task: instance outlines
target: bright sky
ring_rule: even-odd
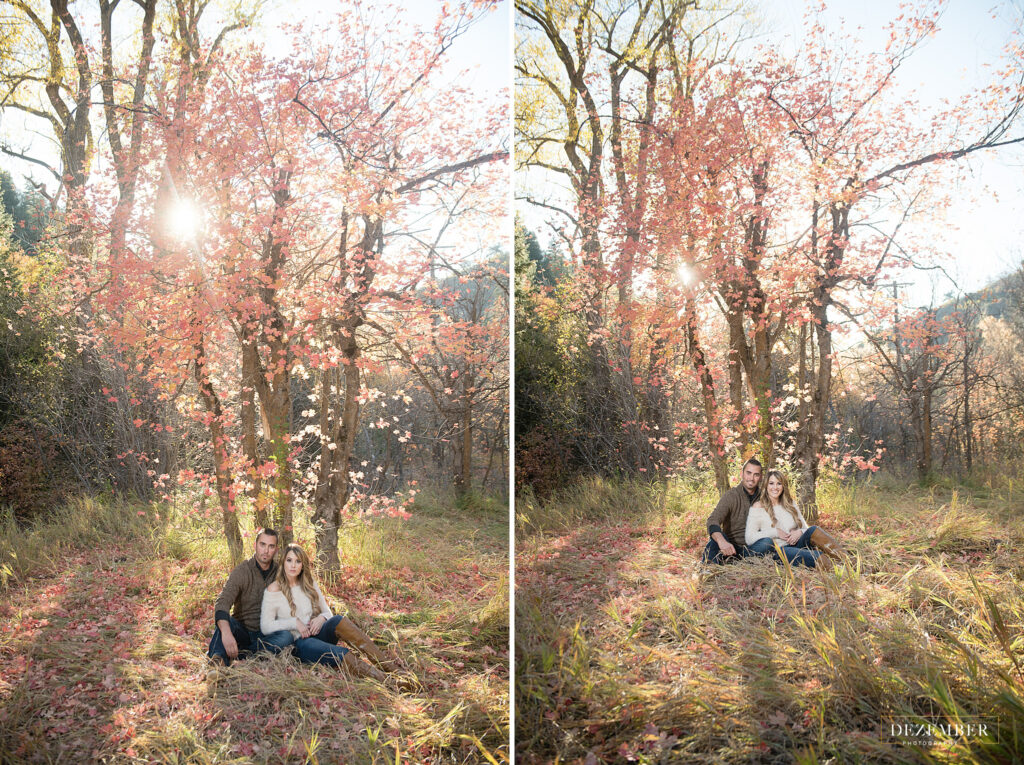
[[[458,39],[448,52],[449,59],[448,72],[452,75],[468,69],[468,79],[463,82],[471,87],[479,86],[494,91],[513,86],[510,62],[511,40],[511,0],[499,0],[499,6],[476,22],[469,33]],[[273,18],[300,19],[316,19],[330,5],[324,0],[313,2],[306,0],[281,0],[272,18],[265,21],[264,25],[272,42]],[[443,5],[450,4],[439,0],[409,0],[402,4],[402,21],[414,26],[428,29],[432,28]]]
[[[973,155],[965,165],[968,171],[955,192],[958,200],[942,222],[929,221],[930,231],[937,227],[942,248],[955,256],[944,267],[963,291],[975,290],[1019,265],[1024,252],[1020,244],[1024,214],[1024,150]],[[937,103],[945,96],[953,99],[986,80],[985,65],[995,62],[1024,8],[1004,0],[981,3],[976,0],[950,0],[941,20],[941,31],[918,50],[899,72],[900,81],[908,91],[916,90],[924,103]],[[837,30],[856,33],[870,50],[881,50],[885,41],[884,26],[901,11],[894,0],[832,0],[825,20]],[[794,55],[802,29],[806,0],[762,0],[756,6],[758,42],[781,41],[786,52]],[[932,272],[907,274],[917,280],[907,296],[912,303],[925,304],[934,296],[939,301],[954,289],[947,277]],[[519,211],[528,226],[546,243],[550,234],[545,220],[563,221],[546,212],[520,202]],[[530,173],[530,184],[545,182],[540,175]]]
[[[460,84],[485,92],[496,93],[502,89],[511,89],[511,0],[500,0],[498,8],[486,14],[465,34],[454,43],[448,52],[449,63],[445,70],[449,77],[459,78]],[[19,113],[11,111],[0,117],[0,137],[13,143],[18,149],[31,146],[33,153],[38,153],[54,164],[59,153],[48,133],[48,126],[37,120],[27,120]],[[276,47],[275,26],[283,20],[294,21],[303,18],[315,19],[324,12],[327,3],[322,0],[280,0],[267,8],[260,24],[264,32],[268,48],[272,50]],[[442,0],[417,0],[403,4],[403,20],[414,26],[432,27],[443,4]],[[0,166],[10,171],[20,186],[22,174],[31,171],[32,165],[0,154]],[[36,180],[52,185],[52,177],[37,167],[32,173]],[[102,119],[96,118],[95,123],[97,130],[101,127]]]
[[[966,166],[970,170],[956,191],[958,201],[937,229],[952,257],[946,269],[963,291],[974,291],[1018,266],[1024,254],[1020,244],[1024,219],[1024,150],[1014,149],[971,156]],[[953,99],[988,80],[986,65],[994,65],[1024,10],[1020,3],[970,0],[950,0],[940,20],[940,31],[908,60],[900,72],[900,81],[907,90],[915,90],[925,103],[938,103],[944,96]],[[872,50],[880,50],[885,42],[884,26],[899,13],[898,5],[890,0],[859,0],[855,2],[830,2],[825,18],[835,27],[855,34]],[[806,0],[765,0],[762,5],[768,39],[782,38],[789,53],[793,53],[801,33]],[[933,292],[937,301],[953,289],[947,277],[919,275],[909,297],[916,304],[928,303]],[[1015,134],[1024,132],[1022,125]]]
[[[511,65],[511,0],[500,0],[497,8],[484,14],[475,21],[469,31],[458,37],[447,52],[443,72],[446,79],[486,98],[504,93],[505,102],[511,107],[512,72]],[[275,19],[304,20],[314,24],[330,5],[324,0],[315,3],[308,0],[279,0],[272,14],[268,14],[263,23],[268,49],[272,54],[288,55],[285,46],[274,44],[279,39],[274,34]],[[467,226],[458,228],[462,235],[449,237],[450,242],[458,240],[461,247],[477,247],[481,253],[498,243],[511,252],[512,211],[509,201],[503,221],[494,220],[494,227]],[[432,30],[443,5],[455,5],[437,0],[408,0],[394,4],[401,7],[400,25],[406,29],[396,29],[396,34],[406,34],[418,29]],[[425,216],[416,222],[423,236],[429,240],[444,222],[444,218],[425,211]],[[366,3],[367,12],[388,22],[396,12],[394,8]],[[511,114],[507,141],[494,140],[494,146],[502,145],[511,150]],[[510,173],[507,181],[511,185]]]

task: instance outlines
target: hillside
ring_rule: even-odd
[[[1002,319],[1008,318],[1008,313],[1015,299],[1014,292],[1019,289],[1020,274],[1012,273],[996,279],[981,289],[966,294],[961,300],[961,307],[965,304],[975,306],[979,314],[979,318],[986,316]],[[940,321],[954,312],[957,308],[957,301],[949,297],[936,308],[936,318]]]

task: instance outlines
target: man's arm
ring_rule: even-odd
[[[241,594],[243,583],[243,574],[241,566],[237,566],[230,574],[222,590],[215,603],[215,620],[218,622],[222,620],[227,621],[231,610]]]
[[[233,660],[238,657],[238,646],[230,627],[230,623],[226,620],[217,620],[217,626],[221,633],[221,637],[225,652],[229,658]]]
[[[722,524],[734,508],[734,495],[730,492],[726,492],[721,498],[709,517],[707,522],[708,534],[718,545],[722,553],[728,556],[736,554],[736,549],[725,536],[722,530]]]
[[[712,533],[711,538],[717,543],[722,554],[729,556],[737,554],[734,546],[729,542],[721,531],[716,531]]]
[[[708,533],[711,538],[720,543],[716,537],[716,533],[724,538],[722,531],[722,525],[735,507],[735,498],[731,490],[722,495],[722,496],[714,509],[708,519],[707,524]]]
[[[238,647],[230,628],[229,617],[230,610],[233,606],[241,592],[242,582],[240,567],[236,567],[231,573],[215,604],[215,620],[217,627],[220,631],[226,653],[232,660],[238,657]]]

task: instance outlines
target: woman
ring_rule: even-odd
[[[771,553],[778,559],[775,545],[776,539],[790,564],[814,567],[823,553],[836,561],[841,560],[841,551],[836,542],[831,536],[816,526],[809,526],[794,501],[785,475],[776,469],[767,473],[757,500],[750,507],[745,534],[745,540],[749,554],[764,555]]]
[[[295,639],[293,646],[295,653],[301,661],[308,663],[322,663],[337,667],[344,667],[354,675],[370,677],[384,682],[385,674],[357,658],[348,649],[337,644],[340,639],[362,651],[388,671],[392,670],[391,663],[372,641],[347,618],[333,615],[313,575],[309,557],[300,545],[292,543],[285,547],[282,563],[273,582],[267,588],[263,596],[260,625],[263,632],[289,629]]]

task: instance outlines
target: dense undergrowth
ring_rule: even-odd
[[[516,751],[523,762],[797,762],[801,763],[1020,762],[1024,752],[1024,571],[1019,552],[1024,543],[1023,482],[1004,478],[962,487],[946,481],[925,488],[889,480],[872,485],[831,483],[821,489],[819,523],[836,534],[853,556],[850,565],[829,572],[783,566],[762,558],[722,567],[701,567],[697,562],[714,496],[705,486],[676,484],[666,492],[593,480],[578,485],[541,504],[528,496],[517,500],[516,597]],[[923,747],[893,740],[893,723],[987,722],[995,735],[963,737]]]
[[[184,519],[171,506],[139,506],[115,500],[78,499],[55,511],[47,522],[20,529],[8,516],[0,525],[0,762],[93,762],[228,763],[255,762],[505,762],[509,760],[508,651],[508,517],[505,503],[479,497],[456,507],[449,499],[422,495],[408,521],[386,518],[349,522],[342,534],[342,573],[325,584],[333,609],[347,611],[379,644],[388,645],[404,659],[421,683],[414,691],[400,691],[325,668],[302,666],[289,656],[263,657],[214,670],[204,656],[212,630],[212,605],[230,569],[226,546],[213,521]],[[299,541],[312,540],[310,529],[298,529]]]

